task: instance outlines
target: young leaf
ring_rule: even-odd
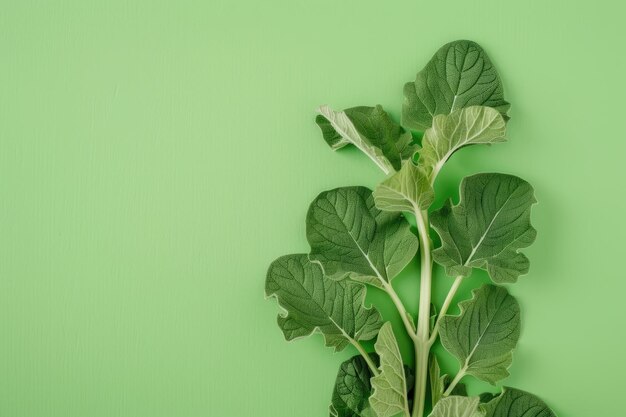
[[[508,375],[507,369],[511,362],[511,353],[517,343],[520,332],[520,312],[518,302],[508,293],[505,288],[487,284],[478,289],[473,291],[473,299],[459,303],[461,311],[460,316],[445,316],[441,319],[440,328],[441,341],[444,348],[458,359],[461,364],[460,375],[469,374],[493,384]]]
[[[479,397],[450,396],[442,399],[436,403],[429,417],[483,417],[484,413],[479,410]]]
[[[442,374],[435,354],[432,352],[430,359],[429,368],[428,368],[431,392],[431,403],[436,404],[440,399],[444,397],[444,393],[450,382],[450,377],[446,374]],[[465,385],[461,383],[457,383],[451,391],[450,395],[463,396],[467,396],[467,390]]]
[[[482,407],[486,413],[486,417],[557,417],[554,413],[544,402],[534,395],[524,391],[511,388],[505,387],[503,393]]]
[[[441,238],[442,246],[433,251],[433,260],[444,266],[449,276],[468,276],[473,267],[486,269],[493,281],[497,283],[515,282],[519,276],[528,272],[529,264],[527,257],[517,251],[530,245],[536,237],[536,232],[530,222],[530,208],[536,202],[533,188],[525,181],[515,176],[502,174],[489,173],[470,176],[463,179],[460,189],[460,203],[454,207],[449,200],[442,208],[431,214],[431,224]]]
[[[429,376],[431,392],[431,401],[433,405],[438,403],[443,396],[445,390],[445,386],[447,378],[447,375],[442,375],[440,367],[437,360],[436,355],[432,352],[431,356],[429,368]]]
[[[330,407],[330,415],[333,417],[363,417],[367,412],[370,407],[368,399],[371,394],[371,389],[370,378],[373,376],[366,362],[361,355],[357,355],[343,362],[340,366],[336,379]]]
[[[406,127],[422,131],[430,127],[434,116],[441,114],[447,114],[458,109],[475,105],[482,105],[494,108],[505,117],[510,105],[503,98],[503,88],[497,72],[484,50],[476,43],[464,39],[446,44],[440,48],[423,70],[418,73],[414,82],[407,83],[404,87],[404,101],[402,113],[402,124]]]
[[[427,209],[432,204],[434,197],[434,192],[430,183],[429,177],[423,168],[417,166],[410,160],[403,164],[402,168],[397,172],[384,181],[374,190],[373,194],[376,206],[379,210],[396,212],[403,211],[409,211],[413,212]]]
[[[407,394],[407,385],[402,360],[395,336],[390,322],[386,322],[381,328],[375,345],[375,349],[380,359],[380,374],[371,379],[371,384],[373,389],[373,393],[369,400],[371,406],[378,417],[392,417],[401,413],[405,417],[409,417]]]
[[[348,109],[342,112],[337,112],[326,106],[321,106],[316,121],[322,131],[323,137],[334,151],[351,143],[358,148],[377,164],[386,174],[400,169],[402,161],[411,158],[417,149],[417,145],[414,145],[411,133],[406,131],[398,124],[379,106],[373,107],[360,106]]]
[[[369,340],[375,337],[382,324],[381,318],[376,308],[364,308],[365,287],[361,284],[349,281],[335,281],[324,277],[320,266],[309,261],[308,256],[303,254],[281,256],[270,265],[267,275],[265,288],[266,296],[275,296],[285,313],[279,315],[277,321],[287,340],[308,336],[317,329],[324,335],[327,346],[332,346],[337,351],[342,350],[347,344],[362,340]]]
[[[311,204],[307,217],[307,238],[311,247],[310,259],[321,264],[326,275],[334,279],[340,279],[348,275],[357,280],[380,286],[385,285],[401,271],[415,255],[418,245],[417,237],[410,231],[410,225],[400,213],[382,212],[375,207],[371,190],[364,187],[344,187],[321,193]]]
[[[459,109],[447,115],[438,115],[434,117],[432,127],[426,130],[423,139],[418,163],[433,179],[437,175],[444,163],[449,159],[452,154],[462,147],[474,144],[492,144],[506,141],[505,136],[506,124],[504,118],[493,108],[482,106],[472,106],[465,108]]]

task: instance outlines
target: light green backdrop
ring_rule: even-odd
[[[351,351],[335,355],[316,337],[287,344],[275,324],[276,304],[263,298],[264,273],[269,262],[281,254],[307,250],[303,225],[308,202],[320,191],[343,185],[374,185],[382,175],[367,159],[353,151],[332,153],[313,122],[315,106],[325,103],[338,107],[381,103],[397,117],[402,102],[402,87],[442,44],[462,37],[483,44],[502,74],[507,98],[513,104],[507,145],[466,149],[455,156],[438,184],[450,196],[462,176],[488,169],[516,174],[534,184],[540,204],[532,215],[540,236],[529,252],[532,273],[510,289],[521,301],[524,328],[508,384],[540,394],[562,417],[623,416],[626,277],[623,272],[626,201],[623,194],[626,133],[624,114],[624,8],[616,1],[504,1],[500,0],[408,1],[319,0],[315,1],[2,1],[0,20],[0,415],[10,417],[196,417],[324,417],[338,363]],[[409,306],[416,306],[410,270],[396,282]],[[440,297],[450,281],[439,274],[435,291]],[[385,302],[372,292],[369,300]],[[486,387],[473,384],[472,393]]]

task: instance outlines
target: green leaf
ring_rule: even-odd
[[[362,417],[366,413],[368,409],[373,413],[370,408],[368,399],[371,394],[371,389],[370,378],[373,376],[365,360],[359,354],[343,362],[340,366],[336,379],[330,407],[330,415],[333,417]]]
[[[381,328],[375,345],[375,349],[380,359],[380,373],[371,379],[371,384],[373,389],[373,393],[369,400],[370,404],[378,417],[392,417],[402,413],[404,417],[409,417],[407,394],[407,385],[400,351],[390,322],[386,322]]]
[[[454,207],[449,200],[442,208],[431,214],[431,224],[441,238],[442,246],[433,251],[433,260],[444,266],[449,276],[469,276],[473,267],[485,269],[493,281],[497,283],[515,282],[519,275],[528,273],[529,263],[527,257],[517,251],[530,245],[536,237],[536,232],[530,222],[531,207],[536,201],[533,188],[525,181],[515,176],[502,174],[489,173],[476,175],[464,178],[460,187],[460,203]]]
[[[404,101],[402,113],[402,126],[422,131],[430,127],[434,116],[441,114],[448,114],[458,109],[476,105],[482,105],[494,108],[505,117],[510,105],[503,98],[503,87],[496,70],[488,56],[480,46],[474,42],[463,40],[459,40],[445,45],[439,49],[423,70],[418,73],[414,82],[408,82],[404,87]]]
[[[509,376],[508,369],[511,365],[513,357],[511,351],[509,353],[496,357],[477,360],[468,366],[466,373],[474,376],[478,378],[494,385],[499,381]]]
[[[411,133],[406,131],[398,124],[379,106],[373,107],[360,106],[348,109],[342,112],[333,111],[329,106],[321,106],[317,111],[321,114],[316,117],[316,122],[322,131],[323,137],[333,150],[352,144],[362,151],[371,159],[387,174],[395,170],[399,170],[403,161],[411,158],[417,149],[417,145],[413,144],[413,139]]]
[[[447,379],[447,375],[441,373],[441,370],[437,360],[436,356],[433,352],[431,355],[429,369],[429,377],[430,383],[432,404],[437,404],[443,396]]]
[[[489,392],[484,392],[486,393],[482,393],[479,395],[480,401],[481,403],[485,403],[489,402],[495,398],[497,397],[497,395]]]
[[[446,374],[442,374],[435,354],[431,353],[430,361],[428,370],[431,392],[431,403],[436,404],[440,399],[444,397],[444,393],[450,382],[450,377]],[[451,395],[463,396],[467,396],[467,391],[465,385],[458,382],[452,390]]]
[[[332,398],[332,402],[329,408],[331,417],[377,417],[370,405],[368,399],[371,394],[371,388],[370,379],[374,376],[362,356],[356,355],[341,364],[336,380]],[[404,365],[404,370],[406,378],[407,391],[410,393],[414,385],[414,376],[412,368]],[[370,352],[370,356],[375,363],[379,363],[378,355]]]
[[[524,391],[511,388],[505,387],[502,394],[483,406],[486,413],[486,417],[556,417],[555,413],[541,400],[534,395]]]
[[[337,351],[342,350],[348,343],[361,340],[369,340],[375,337],[382,324],[381,318],[376,308],[365,308],[363,304],[365,295],[364,285],[350,281],[335,281],[324,277],[320,266],[309,261],[307,254],[281,256],[270,265],[267,275],[265,287],[266,297],[275,296],[279,304],[285,311],[278,316],[278,324],[288,341],[309,335],[317,330],[324,335],[327,346],[332,346]]]
[[[432,204],[434,197],[434,192],[428,175],[423,168],[417,166],[410,160],[405,162],[400,170],[381,183],[375,190],[373,194],[376,206],[379,210],[396,212],[403,211],[409,211],[414,212],[427,209]]]
[[[311,204],[307,217],[307,238],[311,247],[310,259],[321,264],[326,275],[334,279],[339,279],[349,276],[356,280],[366,282],[380,287],[385,285],[401,271],[415,255],[418,245],[417,237],[410,231],[410,225],[400,213],[392,213],[380,211],[375,207],[372,192],[364,187],[344,187],[321,193]]]
[[[477,397],[450,396],[440,400],[440,401],[436,403],[429,417],[483,417],[484,413],[479,410],[479,398]]]
[[[509,375],[507,369],[511,362],[512,352],[519,338],[520,330],[520,310],[517,301],[509,294],[505,288],[488,284],[473,292],[473,299],[459,303],[461,311],[460,316],[445,316],[441,319],[440,328],[441,341],[444,348],[458,359],[461,364],[460,374],[469,374],[492,384]]]
[[[418,164],[423,167],[431,178],[435,178],[445,162],[449,159],[452,154],[462,147],[474,144],[492,144],[506,141],[505,137],[506,125],[504,118],[493,108],[481,106],[472,106],[457,110],[447,115],[438,115],[434,117],[432,127],[426,130],[423,139]]]

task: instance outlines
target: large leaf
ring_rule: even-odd
[[[506,113],[510,106],[503,98],[503,88],[497,72],[484,50],[476,43],[464,39],[446,44],[440,48],[423,70],[418,73],[414,82],[408,82],[404,87],[404,101],[402,113],[402,123],[406,127],[423,131],[431,126],[434,116],[441,114],[447,114],[458,109],[475,105],[482,105],[494,108],[506,117]]]
[[[324,336],[327,346],[331,346],[341,351],[348,343],[361,340],[368,340],[374,338],[382,324],[381,318],[376,308],[364,308],[365,289],[362,284],[350,281],[337,281],[324,277],[320,266],[309,261],[308,256],[303,254],[281,256],[271,264],[267,274],[265,290],[267,296],[275,296],[285,312],[278,315],[278,324],[287,340],[307,336],[318,329]]]
[[[342,112],[333,111],[329,106],[321,106],[316,121],[322,131],[324,138],[334,151],[351,143],[358,148],[377,164],[386,173],[400,169],[402,161],[412,157],[417,147],[413,142],[412,135],[391,119],[389,115],[379,105],[375,107],[361,106],[348,109]]]
[[[373,416],[373,412],[370,408],[368,400],[371,394],[371,388],[370,379],[373,375],[366,362],[359,354],[343,362],[340,366],[336,379],[330,407],[330,416],[335,417],[364,417],[368,412]]]
[[[534,395],[524,391],[511,388],[505,387],[502,394],[483,406],[486,413],[486,417],[556,417],[555,413],[541,400]]]
[[[428,175],[423,168],[417,166],[410,160],[405,162],[401,169],[384,181],[373,191],[376,207],[381,210],[394,212],[403,211],[410,211],[414,212],[418,211],[425,210],[432,204],[434,197],[434,192],[429,179]]]
[[[493,384],[508,375],[507,369],[511,362],[512,352],[519,338],[520,330],[520,310],[517,301],[509,294],[505,288],[488,284],[473,292],[473,299],[459,303],[461,311],[460,316],[445,316],[441,319],[440,328],[441,341],[444,348],[457,358],[461,364],[460,373],[473,375],[478,378]]]
[[[307,217],[307,238],[311,247],[310,258],[322,265],[326,275],[337,280],[349,275],[354,279],[380,286],[385,285],[402,270],[415,255],[418,245],[417,237],[410,231],[410,225],[401,214],[380,211],[375,207],[372,192],[364,187],[344,187],[321,193],[311,204]]]
[[[432,127],[426,130],[422,142],[423,147],[420,152],[419,163],[429,175],[436,176],[443,165],[453,153],[462,147],[474,144],[488,144],[504,142],[505,138],[506,123],[502,116],[493,108],[482,106],[472,106],[457,110],[447,115],[438,115],[434,117]]]
[[[442,399],[436,403],[429,417],[480,417],[485,416],[483,412],[479,410],[479,397],[450,396]]]
[[[400,351],[390,322],[386,322],[381,328],[375,345],[375,349],[380,359],[380,373],[371,379],[371,384],[373,389],[373,393],[369,400],[371,406],[378,417],[392,417],[402,413],[403,416],[409,417],[407,394],[407,385]]]
[[[528,272],[529,260],[518,250],[529,246],[534,240],[537,234],[530,222],[531,206],[536,202],[533,188],[525,181],[515,176],[502,174],[489,173],[476,175],[464,178],[460,187],[460,203],[454,207],[449,200],[442,208],[431,214],[431,224],[441,238],[442,246],[433,252],[434,260],[445,267],[450,276],[466,276],[470,274],[473,267],[486,269],[494,283],[515,282],[519,276]]]

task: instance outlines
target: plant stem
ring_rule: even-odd
[[[379,375],[379,373],[378,369],[368,353],[356,340],[350,338],[350,341],[355,348],[357,349],[368,365],[370,369],[375,376]]]
[[[414,341],[416,340],[416,331],[413,324],[409,319],[409,314],[403,304],[401,300],[391,285],[383,280],[380,280],[383,286],[383,290],[389,295],[399,313],[401,317],[407,332],[411,339]]]
[[[436,339],[438,334],[439,327],[441,320],[446,314],[449,307],[453,299],[461,284],[464,277],[462,276],[457,276],[450,289],[443,304],[439,313],[435,324],[433,328],[432,333],[429,340],[429,344],[432,346]]]
[[[429,337],[432,270],[431,247],[429,232],[428,216],[427,212],[416,209],[415,214],[420,242],[420,259],[421,263],[420,294],[417,331],[417,339],[414,343],[415,347],[416,375],[414,395],[413,417],[423,417],[424,411],[429,352],[430,348]]]
[[[444,397],[450,395],[455,387],[465,375],[465,372],[466,368],[464,365],[459,371],[448,387],[444,393]]]
[[[377,367],[366,350],[362,347],[360,343],[348,334],[331,318],[329,318],[330,320],[335,326],[350,343],[354,346],[364,359],[368,365],[368,366],[374,375],[377,376],[379,372]]]

